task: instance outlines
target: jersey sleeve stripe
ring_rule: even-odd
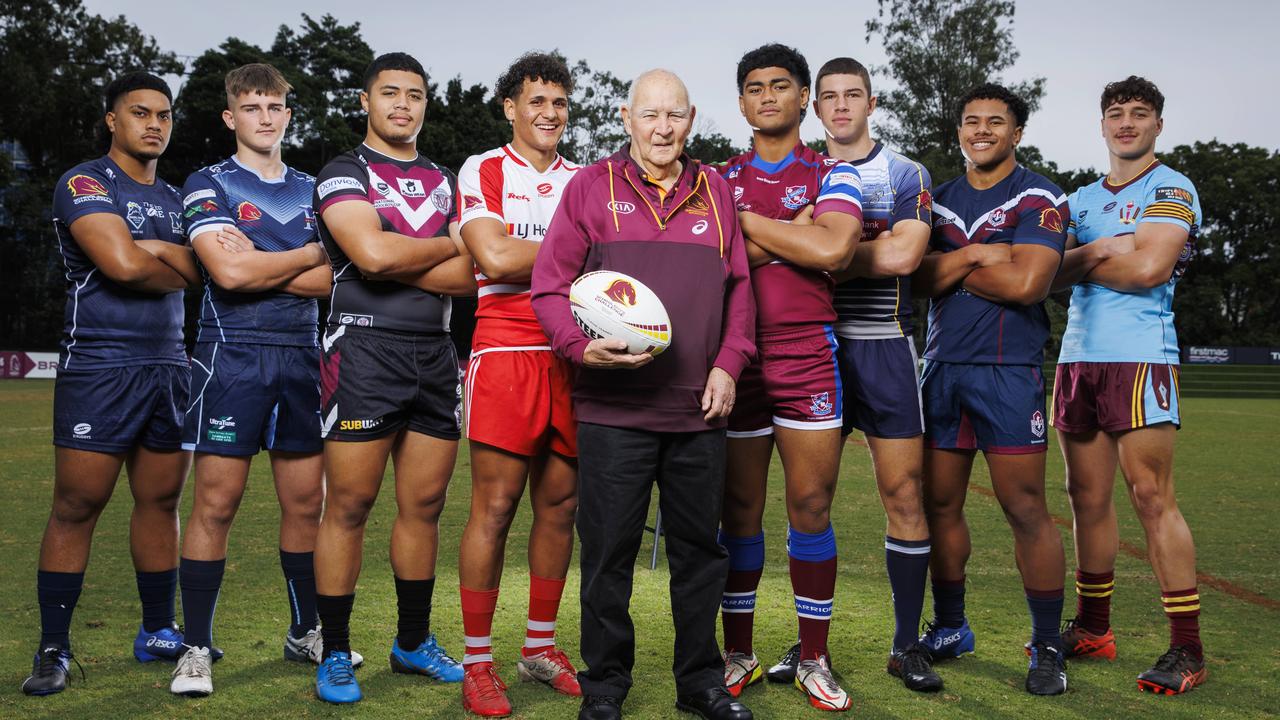
[[[504,182],[502,165],[504,156],[495,156],[485,159],[481,164],[479,172],[481,189],[486,207],[492,213],[496,215],[499,220],[503,220],[503,188]]]

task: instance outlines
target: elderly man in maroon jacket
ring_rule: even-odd
[[[579,720],[617,719],[631,684],[635,639],[629,609],[634,563],[642,539],[652,483],[658,484],[671,578],[678,708],[715,720],[746,720],[752,713],[727,694],[715,633],[717,612],[728,567],[726,553],[715,538],[724,485],[725,419],[734,404],[736,378],[754,354],[755,311],[745,250],[730,188],[716,173],[682,153],[696,114],[683,83],[670,71],[651,70],[637,78],[621,115],[631,142],[616,153],[580,171],[568,185],[536,259],[531,283],[533,307],[556,352],[579,366],[573,401],[579,422],[580,481],[577,526],[581,544],[582,655],[586,668],[578,674],[584,697]],[[568,298],[569,285],[584,272],[611,269],[637,278],[659,295],[672,318],[672,345],[659,357],[629,354],[623,340],[587,338],[572,319]]]

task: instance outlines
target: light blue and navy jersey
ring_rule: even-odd
[[[59,368],[73,370],[110,368],[148,364],[188,365],[183,342],[183,292],[159,294],[128,289],[104,276],[71,235],[70,226],[78,219],[94,213],[114,213],[122,218],[134,240],[156,239],[177,244],[185,243],[179,191],[159,178],[151,186],[135,182],[107,156],[73,167],[58,180],[53,199],[54,228],[65,271],[67,298]]]
[[[973,188],[964,175],[942,184],[933,195],[933,229],[930,249],[948,253],[974,243],[1044,246],[1062,254],[1065,246],[1067,205],[1061,190],[1048,180],[1018,164],[1009,176],[984,191]],[[951,292],[930,302],[925,358],[953,363],[1024,365],[1041,366],[1050,322],[1042,302],[1024,306],[995,303],[966,291],[961,283]]]
[[[293,250],[318,240],[315,217],[311,204],[315,181],[312,176],[287,167],[279,179],[265,180],[254,171],[242,165],[234,157],[191,174],[183,189],[184,216],[188,235],[193,239],[203,233],[234,225],[251,240],[258,251],[272,252]],[[282,291],[237,292],[219,288],[203,266],[204,288],[199,319],[198,342],[232,342],[313,347],[317,345],[317,303],[315,299],[299,297]]]
[[[899,221],[916,220],[931,224],[931,178],[926,168],[877,142],[868,157],[853,163],[861,175],[863,219],[862,242],[871,241]],[[835,307],[838,317],[835,333],[845,339],[882,339],[909,336],[912,331],[910,276],[890,278],[854,278],[838,285],[835,291]]]
[[[1099,238],[1133,234],[1142,223],[1174,224],[1187,232],[1187,241],[1166,283],[1138,292],[1122,292],[1084,281],[1073,288],[1066,331],[1063,335],[1059,362],[1137,362],[1179,364],[1179,352],[1172,308],[1175,286],[1191,260],[1202,215],[1196,190],[1189,179],[1155,160],[1146,169],[1124,184],[1111,185],[1105,177],[1073,193],[1069,199],[1071,217],[1069,231],[1082,246]]]

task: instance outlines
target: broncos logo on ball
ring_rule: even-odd
[[[604,294],[608,297],[617,302],[633,306],[637,303],[637,294],[631,283],[624,280],[619,279],[614,281],[604,290]]]

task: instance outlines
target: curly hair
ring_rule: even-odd
[[[771,43],[747,52],[742,57],[737,66],[737,89],[740,95],[743,91],[745,80],[750,72],[763,68],[778,67],[787,71],[803,87],[810,87],[811,77],[807,61],[796,49],[777,43]]]
[[[969,90],[957,102],[955,110],[955,117],[957,126],[962,125],[965,107],[970,103],[976,100],[997,100],[1005,103],[1015,122],[1015,127],[1025,128],[1029,115],[1029,108],[1025,100],[1003,86],[993,83],[984,83]]]
[[[495,85],[495,94],[498,98],[515,100],[523,88],[523,84],[526,79],[531,82],[540,80],[548,84],[560,85],[568,96],[573,93],[573,76],[564,58],[556,54],[534,51],[526,53],[515,60],[510,66],[498,79]]]
[[[1136,101],[1146,103],[1154,109],[1157,117],[1162,115],[1165,98],[1156,85],[1147,79],[1132,74],[1124,80],[1110,83],[1106,85],[1101,96],[1101,110],[1105,114],[1109,106]]]

